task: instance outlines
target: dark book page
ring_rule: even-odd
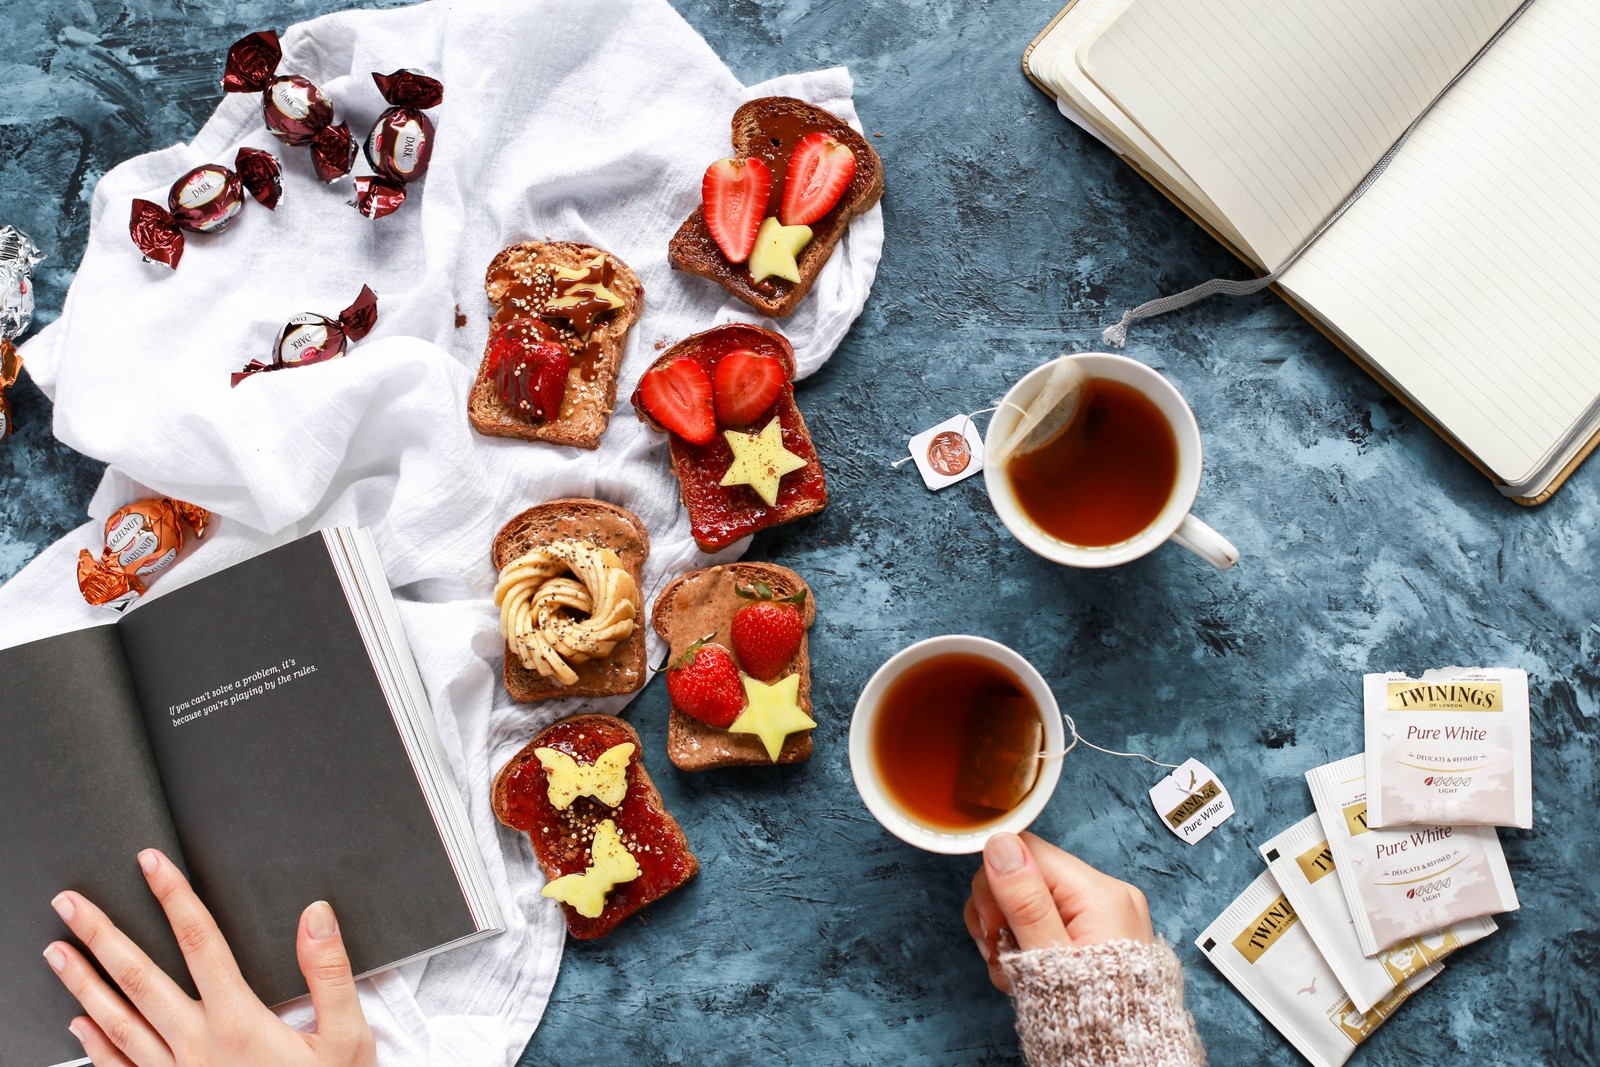
[[[356,973],[376,969],[475,933],[474,921],[321,534],[313,534],[133,609],[119,625],[170,808],[197,889],[214,913],[253,989],[270,1005],[305,993],[293,950],[299,915],[312,900],[327,899],[335,909]]]
[[[52,897],[71,888],[87,896],[145,948],[156,962],[188,987],[187,973],[163,915],[142,876],[135,857],[142,848],[156,847],[183,864],[115,627],[101,625],[0,651],[0,871],[0,1063],[36,1067],[79,1059],[83,1050],[65,1027],[81,1010],[40,956],[50,940],[74,940],[49,906]]]

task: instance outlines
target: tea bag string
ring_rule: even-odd
[[[1080,744],[1112,756],[1141,759],[1156,766],[1177,770],[1180,765],[1165,763],[1141,752],[1125,752],[1109,749],[1095,744],[1082,737],[1071,714],[1062,713],[1062,717],[1071,733],[1072,740],[1060,753],[1040,753],[1039,758],[1043,760],[1054,760],[1063,759]]]
[[[1002,400],[994,405],[963,415],[962,433],[965,437],[968,429],[976,430],[973,419],[981,415],[990,414],[999,410],[1001,406],[1013,408],[1021,415],[1025,415],[1026,411],[1018,405],[1012,402]],[[909,455],[889,464],[892,469],[897,469],[909,462],[913,461],[915,457]]]

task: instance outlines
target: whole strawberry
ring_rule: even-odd
[[[753,589],[737,588],[738,595],[755,602],[741,607],[734,615],[730,629],[731,643],[745,672],[761,681],[772,681],[786,669],[799,651],[805,629],[802,611],[805,595],[804,589],[789,597],[779,598],[766,582],[758,582]]]
[[[667,668],[666,677],[669,694],[674,707],[700,721],[720,729],[727,729],[745,708],[747,703],[739,671],[728,649],[701,639],[689,647],[681,657]]]

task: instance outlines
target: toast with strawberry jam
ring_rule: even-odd
[[[572,937],[588,940],[605,936],[633,914],[694,878],[700,868],[678,823],[667,810],[641,760],[641,741],[631,725],[611,715],[587,714],[562,719],[539,733],[497,773],[491,788],[491,806],[501,823],[529,834],[534,852],[548,882],[542,894],[560,901]]]
[[[696,541],[704,551],[715,551],[759,530],[821,511],[827,502],[826,480],[807,427],[793,397],[794,357],[789,341],[773,331],[738,323],[720,326],[684,339],[659,357],[643,375],[632,399],[641,420],[669,434],[672,463]]]
[[[732,120],[733,157],[713,162],[703,180],[701,202],[669,242],[669,263],[674,269],[709,278],[758,311],[780,319],[792,313],[811,287],[853,218],[875,205],[883,193],[882,161],[865,138],[837,116],[804,101],[783,96],[752,100],[736,110]]]
[[[815,606],[808,584],[792,570],[770,563],[740,562],[698,570],[677,578],[660,593],[653,608],[653,627],[670,648],[667,682],[672,701],[668,731],[668,755],[675,766],[686,771],[804,761],[812,755],[812,707],[808,632],[815,620]]]
[[[615,406],[618,377],[628,334],[642,311],[643,287],[634,272],[618,258],[593,246],[570,242],[531,242],[505,247],[488,266],[485,291],[495,311],[484,356],[468,399],[469,420],[479,433],[595,449]]]

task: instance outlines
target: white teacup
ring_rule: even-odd
[[[1080,546],[1056,538],[1030,520],[1014,495],[1008,475],[997,465],[986,466],[983,472],[987,491],[995,511],[1014,538],[1037,554],[1060,564],[1088,568],[1110,567],[1140,558],[1170,539],[1223,571],[1232,567],[1240,556],[1234,545],[1190,512],[1199,490],[1202,455],[1199,427],[1190,408],[1176,388],[1159,373],[1132,358],[1108,353],[1090,353],[1058,357],[1077,361],[1089,377],[1121,382],[1138,390],[1155,404],[1175,434],[1178,458],[1175,485],[1165,506],[1145,529],[1125,541],[1102,547]],[[1016,426],[1021,411],[1043,385],[1053,361],[1031,371],[1010,389],[994,414],[985,435],[986,453]]]
[[[1033,788],[1015,808],[990,822],[962,831],[928,825],[897,803],[883,784],[873,751],[873,736],[884,698],[892,684],[911,666],[941,655],[958,654],[980,656],[1004,667],[1020,681],[1041,715],[1044,734],[1043,751],[1057,754],[1065,748],[1065,732],[1058,704],[1044,679],[1029,661],[1007,646],[985,638],[967,635],[944,635],[914,643],[890,658],[873,674],[857,701],[850,726],[849,753],[853,780],[867,808],[885,829],[910,845],[932,852],[955,855],[981,852],[988,838],[998,832],[1019,832],[1029,826],[1048,804],[1061,775],[1061,759],[1045,759]]]

